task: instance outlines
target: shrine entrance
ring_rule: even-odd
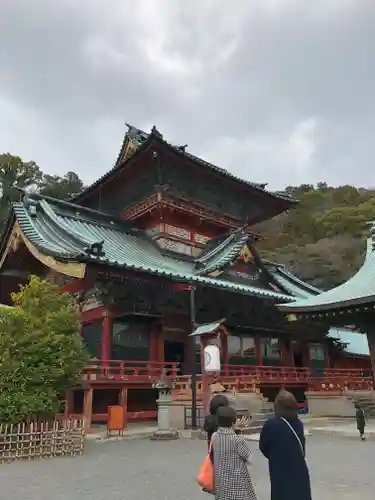
[[[164,361],[168,363],[177,363],[177,375],[181,375],[182,364],[184,363],[185,359],[185,343],[180,341],[176,341],[164,340]]]
[[[292,343],[293,351],[293,356],[294,366],[297,368],[302,368],[305,366],[304,363],[305,359],[304,358],[303,347],[300,342],[293,341]]]

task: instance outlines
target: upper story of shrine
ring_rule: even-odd
[[[125,135],[120,152],[112,169],[86,189],[72,201],[77,204],[130,220],[138,228],[147,230],[162,248],[197,257],[209,239],[218,237],[239,228],[244,228],[248,234],[256,238],[249,228],[253,225],[283,212],[293,206],[297,202],[285,194],[266,191],[266,185],[242,180],[225,170],[215,166],[187,152],[187,146],[175,146],[167,142],[154,126],[149,134],[127,124],[128,129]]]

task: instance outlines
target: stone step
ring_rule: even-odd
[[[270,418],[273,416],[273,412],[272,414],[267,414],[263,413],[261,414],[253,414],[251,417],[250,423],[253,424],[264,423]]]
[[[370,418],[375,417],[375,400],[371,395],[365,396],[367,395],[361,395],[357,396],[353,396],[349,398],[352,402],[353,404],[358,403],[359,403],[364,412],[365,416],[365,418]]]
[[[261,432],[263,425],[256,425],[245,428],[242,432],[242,434],[246,436],[247,435],[258,434]]]
[[[268,404],[270,405],[264,406],[265,407],[261,408],[261,412],[266,413],[272,413],[274,412],[274,408],[273,404]]]
[[[375,401],[373,400],[369,400],[365,399],[363,400],[359,400],[353,401],[353,403],[357,402],[358,403],[362,406],[366,405],[367,406],[375,406]]]

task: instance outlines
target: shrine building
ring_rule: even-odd
[[[177,387],[187,387],[193,369],[201,373],[202,344],[213,338],[220,344],[221,370],[218,380],[227,388],[239,392],[258,390],[272,401],[282,386],[294,392],[303,406],[306,392],[316,386],[362,388],[373,387],[369,350],[352,327],[355,323],[346,312],[363,306],[345,304],[345,321],[335,322],[332,315],[328,321],[290,321],[291,314],[314,314],[309,307],[320,302],[326,293],[300,280],[281,265],[263,259],[256,247],[261,236],[250,229],[256,224],[293,208],[298,202],[284,193],[267,191],[266,185],[243,180],[189,153],[186,146],[175,146],[167,142],[155,126],[149,134],[129,125],[120,152],[113,168],[69,202],[24,192],[21,200],[13,204],[0,243],[0,303],[11,305],[10,294],[28,281],[30,275],[36,275],[59,284],[61,290],[75,295],[81,314],[81,335],[92,357],[81,384],[69,396],[65,404],[67,414],[83,413],[84,400],[89,393],[89,418],[94,422],[106,422],[108,406],[120,403],[126,405],[128,419],[152,419],[156,417],[156,393],[151,384],[165,372],[174,379]],[[199,337],[189,335],[200,326],[206,334]]]

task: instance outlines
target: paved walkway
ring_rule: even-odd
[[[314,435],[318,434],[331,435],[331,436],[338,435],[342,437],[353,438],[358,438],[358,432],[356,422],[354,419],[345,419],[323,418],[318,419],[305,420],[305,429],[307,433]],[[375,439],[375,420],[371,420],[366,423],[365,433],[368,439]]]
[[[63,458],[6,464],[0,466],[1,499],[8,500],[188,500],[208,499],[208,496],[200,492],[195,483],[196,470],[206,451],[205,441],[183,440],[171,442],[154,442],[136,439],[125,441],[88,441],[85,456],[75,458]],[[341,500],[374,500],[375,476],[373,469],[375,450],[375,441],[364,442],[333,437],[329,439],[319,436],[311,436],[308,440],[308,457],[312,478],[314,499]],[[251,473],[260,500],[269,500],[269,488],[267,463],[257,450],[257,443],[250,443],[254,453]]]
[[[304,423],[306,436],[321,434],[335,436],[358,438],[358,434],[355,419],[331,418],[316,418],[306,417],[302,419]],[[144,423],[130,423],[123,433],[123,438],[134,439],[148,437],[154,433],[157,429],[157,425],[150,423]],[[91,433],[87,436],[89,440],[107,440],[106,426],[94,426]],[[375,439],[375,420],[367,422],[366,429],[366,435],[368,439]],[[259,441],[259,433],[246,436],[249,441]],[[180,431],[181,435],[186,437],[191,435],[191,431]],[[119,436],[114,432],[111,437],[115,439]]]

